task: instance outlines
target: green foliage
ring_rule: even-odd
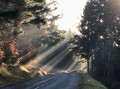
[[[54,46],[65,38],[63,36],[64,33],[63,32],[58,30],[57,25],[56,27],[53,23],[52,25],[49,26],[51,27],[46,27],[45,34],[45,35],[40,37],[33,41],[31,42],[36,44],[32,45],[35,47],[45,46],[50,47],[50,46]]]
[[[15,19],[19,17],[20,11],[21,10],[24,6],[25,3],[24,0],[8,0],[10,1],[6,0],[1,0],[0,3],[0,8],[1,6],[0,11],[0,17],[2,18],[0,18],[2,21],[4,17],[5,18],[4,21],[6,18],[7,21],[11,19]],[[21,7],[22,5],[23,7]]]
[[[41,24],[45,24],[46,22],[46,17],[47,13],[51,10],[47,7],[46,8],[47,4],[46,5],[45,0],[25,0],[26,4],[24,9],[22,10],[23,12],[22,13],[22,17],[23,15],[21,23],[29,23],[36,24],[39,28]]]
[[[115,78],[117,73],[115,73],[115,71],[118,72],[115,67],[116,65],[115,65],[118,61],[119,60],[118,49],[118,43],[115,43],[119,40],[120,34],[120,19],[118,10],[120,7],[118,7],[120,4],[119,0],[116,1],[112,0],[91,0],[89,1],[88,1],[86,6],[85,7],[84,14],[83,18],[81,22],[80,28],[79,28],[82,35],[81,37],[76,37],[77,40],[79,40],[75,43],[78,45],[77,49],[75,49],[82,57],[87,59],[88,65],[88,71],[90,71],[94,76],[98,78],[100,77],[106,78],[104,79],[110,78],[114,79]],[[119,66],[120,69],[120,66],[117,63],[117,67]]]
[[[12,63],[13,64],[17,62],[18,60],[17,55],[15,55],[16,46],[16,40],[18,40],[18,36],[22,34],[23,36],[24,31],[18,31],[18,25],[31,23],[37,25],[38,28],[40,28],[40,26],[47,23],[47,20],[46,15],[47,17],[49,10],[50,12],[50,8],[46,7],[48,6],[45,1],[46,0],[8,0],[10,1],[6,0],[1,0],[0,3],[0,8],[1,6],[0,11],[0,48],[1,52],[3,52],[4,53],[0,54],[1,57],[0,57],[0,61],[5,63],[10,64]],[[15,41],[14,43],[12,43],[10,42]],[[12,44],[12,46],[10,45]],[[1,62],[0,64],[2,64]]]
[[[90,76],[86,74],[80,74],[81,78],[81,82],[80,89],[107,89],[104,85],[97,81],[93,78]]]

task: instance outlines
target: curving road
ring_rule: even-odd
[[[40,78],[33,79],[28,81],[16,83],[17,84],[11,84],[0,88],[1,89],[79,89],[80,79],[80,77],[78,73],[74,72],[70,73],[61,73],[53,74]]]

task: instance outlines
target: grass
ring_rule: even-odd
[[[86,74],[80,74],[81,78],[81,82],[80,89],[106,89],[108,88],[104,86],[104,85],[97,81],[93,78],[90,76]]]
[[[47,75],[47,73],[41,69],[36,67],[30,66],[21,66],[7,65],[3,66],[5,67],[0,67],[0,86],[2,86],[13,83],[22,81],[31,79],[37,77],[42,77],[46,75]]]

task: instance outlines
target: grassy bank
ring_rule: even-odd
[[[81,78],[81,82],[80,89],[106,89],[108,88],[104,86],[104,85],[97,81],[93,78],[90,76],[86,74],[80,74]]]
[[[18,82],[31,79],[37,77],[41,77],[46,75],[48,74],[41,69],[36,67],[30,66],[16,66],[10,65],[6,65],[2,67],[0,67],[0,86],[6,85],[12,83]]]

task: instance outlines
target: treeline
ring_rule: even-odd
[[[52,16],[50,13],[56,9],[57,8],[52,9],[48,6],[56,4],[55,3],[54,1],[49,3],[46,3],[45,0],[5,0],[0,0],[0,63],[1,67],[4,63],[7,64],[18,64],[25,59],[26,62],[28,62],[31,56],[31,55],[35,56],[39,48],[44,45],[51,46],[56,44],[64,38],[58,33],[62,33],[64,32],[57,31],[57,26],[53,25],[55,20],[59,18],[59,14],[58,16]],[[27,27],[27,26],[31,26],[31,28],[26,29],[22,29]],[[47,18],[47,16],[51,16],[51,17],[52,18]],[[54,28],[50,30],[49,29],[50,27]],[[49,23],[53,23],[52,25],[48,24]],[[50,42],[49,44],[46,42]],[[33,25],[28,25],[31,24]],[[24,57],[27,56],[29,57]]]
[[[118,0],[88,0],[88,1],[85,7],[83,16],[82,17],[81,23],[78,28],[79,28],[80,32],[82,35],[80,36],[76,35],[75,38],[78,41],[74,43],[78,46],[75,49],[74,47],[74,52],[80,55],[81,55],[81,57],[86,59],[87,61],[87,67],[88,73],[95,77],[99,80],[101,81],[108,86],[109,89],[119,89],[120,83],[120,70],[119,72],[120,66],[120,10],[119,12],[120,6],[120,1]]]

